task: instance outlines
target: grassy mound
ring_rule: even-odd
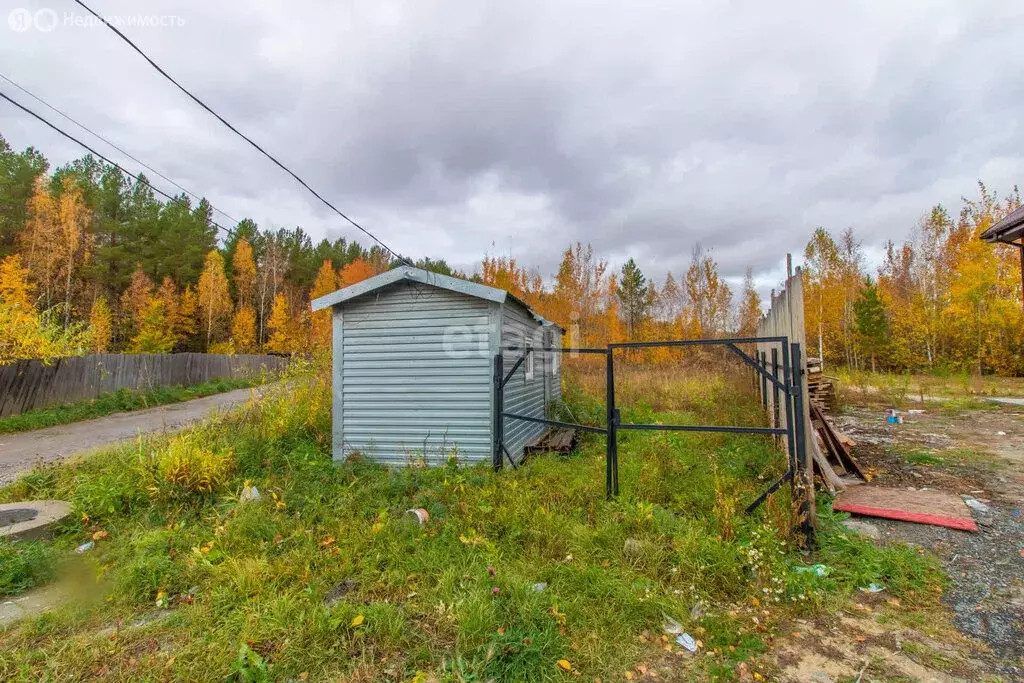
[[[0,499],[59,496],[71,500],[82,522],[54,542],[65,551],[95,536],[96,548],[78,557],[93,586],[82,599],[3,632],[0,679],[148,678],[270,680],[556,680],[574,675],[616,680],[638,663],[669,655],[692,676],[731,676],[737,661],[757,661],[778,621],[831,606],[871,582],[882,583],[905,603],[934,602],[938,575],[932,562],[906,547],[881,549],[845,534],[824,514],[820,558],[831,570],[825,577],[792,569],[806,562],[789,538],[789,503],[784,489],[751,517],[741,510],[785,465],[770,439],[757,436],[625,433],[620,444],[620,499],[604,500],[604,439],[587,439],[573,457],[540,456],[514,472],[460,464],[457,452],[446,467],[387,469],[355,456],[339,467],[329,461],[329,390],[315,378],[270,395],[225,419],[163,441],[144,442],[73,464],[36,471],[0,492]],[[679,378],[624,376],[625,397],[650,400],[623,411],[628,421],[759,424],[761,408],[725,377]],[[604,407],[585,390],[569,391],[569,409],[580,422],[599,421]],[[677,621],[701,643],[698,656],[687,655],[661,632],[666,616]],[[258,502],[239,503],[239,493],[247,482],[262,492]],[[431,519],[421,526],[408,509],[426,508]]]

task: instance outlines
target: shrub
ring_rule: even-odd
[[[202,442],[202,435],[197,432],[190,432],[172,439],[168,446],[157,454],[153,462],[145,468],[149,481],[148,489],[154,497],[165,499],[191,498],[207,496],[224,490],[235,467],[234,452],[229,448],[221,448]]]

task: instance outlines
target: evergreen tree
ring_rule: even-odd
[[[872,371],[876,370],[876,357],[886,342],[887,326],[885,311],[876,286],[871,278],[867,278],[853,305],[856,331],[863,350],[870,358]]]
[[[634,338],[642,323],[647,316],[649,309],[649,301],[646,278],[642,273],[635,261],[631,256],[622,268],[618,284],[617,293],[621,306],[622,315],[626,324],[627,335],[630,339]]]
[[[17,236],[24,228],[27,218],[27,204],[35,189],[37,179],[45,174],[48,168],[48,162],[40,153],[30,147],[21,153],[15,153],[5,139],[0,135],[0,259],[14,252],[17,247]]]

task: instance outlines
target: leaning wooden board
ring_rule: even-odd
[[[833,502],[833,509],[861,515],[899,520],[939,526],[968,531],[979,531],[978,527],[962,498],[949,492],[933,490],[899,489],[887,488],[869,485],[846,488],[838,494]]]

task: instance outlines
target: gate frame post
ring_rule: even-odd
[[[607,349],[606,364],[606,407],[607,415],[606,452],[606,497],[610,500],[619,494],[618,479],[617,442],[617,430],[618,412],[615,406],[614,364],[614,351],[610,344]]]
[[[503,355],[500,351],[494,358],[494,390],[493,397],[494,409],[492,418],[494,434],[493,442],[492,465],[495,472],[503,468],[504,415],[504,395],[503,384],[504,366]]]

